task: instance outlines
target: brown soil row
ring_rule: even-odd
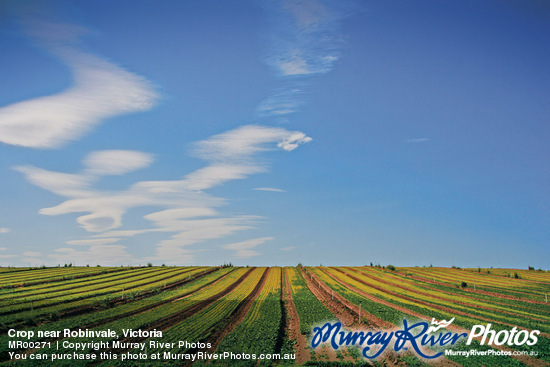
[[[232,284],[218,293],[189,307],[186,308],[175,313],[156,320],[145,327],[141,328],[141,330],[146,331],[156,330],[163,331],[189,317],[197,313],[231,292],[249,276],[255,268],[251,268]],[[121,342],[137,343],[147,339],[149,339],[144,337],[128,337],[121,339]],[[123,353],[129,350],[119,348],[115,350],[111,349],[104,351],[109,352]]]
[[[379,318],[363,310],[362,311],[362,315],[368,315],[367,317],[369,321],[366,325],[371,329],[395,329],[395,325]],[[388,350],[382,354],[381,361],[384,366],[406,366],[406,362],[403,362],[395,352]],[[454,362],[450,361],[443,357],[436,362],[431,361],[433,366],[450,367],[456,367],[461,365]],[[330,290],[332,295],[332,290],[323,282],[319,279],[315,273],[311,272],[311,274],[321,287]],[[353,306],[353,310],[357,309],[357,306],[346,300],[348,304]],[[339,295],[337,295],[341,298],[346,299]]]
[[[106,280],[100,280],[95,283],[93,279],[89,282],[87,281],[80,283],[78,283],[71,287],[62,289],[58,289],[43,291],[39,291],[40,295],[44,295],[52,293],[63,292],[72,290],[97,284],[106,283]],[[148,276],[152,273],[156,274],[163,272],[159,270],[158,272],[138,273],[140,272],[130,275],[126,275],[128,276],[122,279],[128,281],[134,278],[142,276],[144,277]],[[17,296],[3,298],[3,300],[15,300],[20,298],[29,297],[29,294],[23,294],[21,295],[15,295]],[[109,282],[119,281],[120,279],[113,280],[109,277]],[[42,297],[40,300],[48,299],[48,297]],[[19,304],[25,303],[31,301],[25,301],[23,302],[19,302]],[[193,271],[191,269],[186,271]],[[104,288],[97,288],[102,290]],[[50,298],[56,298],[54,297],[49,297]]]
[[[62,282],[67,280],[67,275],[49,279],[26,282],[4,286],[1,286],[0,289],[17,289],[12,292],[15,293],[26,291],[24,288],[36,285],[53,283]],[[80,274],[72,275],[68,275],[71,279],[71,280],[90,277],[124,271],[129,269],[127,268],[117,268],[108,270],[104,269],[97,272],[92,272]],[[48,288],[56,285],[52,284],[38,289]],[[134,267],[134,269],[138,269],[140,267]],[[6,294],[13,293],[10,292]]]
[[[22,312],[30,310],[37,310],[39,309],[53,306],[67,302],[67,299],[59,299],[59,300],[49,303],[33,307],[32,302],[34,301],[27,301],[18,303],[20,304],[27,303],[31,303],[31,307],[24,309],[17,309],[5,311],[0,313],[0,317],[1,316]],[[182,272],[173,272],[177,274],[171,274],[163,278],[152,281],[141,283],[135,285],[130,287],[124,288],[124,291],[130,291],[135,288],[144,286],[145,285],[152,284],[166,280],[168,280],[173,277],[182,274]],[[87,299],[104,295],[112,293],[108,291],[103,291],[80,297],[72,298],[71,297],[70,301],[78,300]],[[114,286],[108,284],[104,286],[96,289],[93,292],[108,289]],[[73,297],[80,293],[90,292],[85,290],[83,291],[71,293],[67,295]],[[37,301],[42,301],[49,298],[46,297]],[[52,299],[57,297],[49,297]],[[176,282],[182,282],[182,280]]]
[[[494,292],[484,290],[467,288],[463,288],[462,290],[468,292],[477,293],[494,297],[511,300],[529,303],[534,304],[548,304],[541,300],[541,301],[517,297],[505,294]],[[410,278],[428,283],[446,286],[450,286],[450,284],[432,279],[427,277],[415,275],[411,275]],[[529,292],[525,294],[530,294]]]
[[[73,317],[100,310],[105,308],[109,308],[120,305],[140,300],[154,295],[158,292],[154,289],[141,291],[141,292],[130,299],[122,297],[114,299],[106,300],[104,304],[99,304],[99,302],[95,302],[80,306],[63,309],[57,312],[57,320]],[[218,270],[218,268],[212,268],[196,275],[190,279],[185,279],[165,284],[160,291],[171,290],[190,282],[198,278]],[[17,323],[9,324],[10,328],[25,328],[25,321],[21,321]],[[48,305],[52,307],[52,304]],[[45,314],[39,316],[45,316]]]
[[[268,268],[264,272],[260,280],[253,290],[239,305],[234,312],[227,316],[221,321],[216,324],[216,329],[208,338],[198,341],[201,342],[211,342],[211,347],[204,352],[210,353],[214,353],[222,342],[223,338],[235,329],[247,316],[254,302],[262,291],[265,285],[268,275],[272,268]],[[193,354],[201,349],[197,348],[188,350],[186,353]],[[188,366],[194,362],[190,362]]]
[[[308,271],[307,275],[303,268],[302,271],[308,287],[312,292],[346,327],[355,324],[363,324],[373,328],[392,328],[394,325],[379,318],[369,313],[365,310],[361,310],[361,321],[359,318],[359,306],[352,303],[342,296],[337,292],[335,292],[324,283],[318,277],[314,272]],[[363,322],[366,318],[366,323]]]
[[[156,302],[142,308],[112,317],[103,319],[92,323],[82,325],[70,329],[70,330],[87,329],[91,329],[108,323],[123,318],[133,316],[146,312],[163,305],[184,298],[182,297],[172,298]],[[171,290],[218,270],[218,268],[210,269],[206,272],[198,274],[195,278],[166,286],[162,291]],[[203,285],[199,288],[187,294],[185,298],[205,288],[218,282],[228,276],[232,272],[229,272],[221,277]],[[33,348],[35,349],[15,350],[14,351],[26,354],[31,354],[37,351],[40,348]],[[46,338],[39,341],[48,342],[53,342],[62,340],[66,338]],[[147,295],[143,295],[140,299],[155,295],[152,293]],[[130,303],[129,299],[122,303]],[[0,358],[0,362],[6,361]],[[131,300],[136,301],[137,299]]]
[[[413,302],[417,304],[435,308],[436,309],[453,314],[465,316],[480,320],[486,321],[492,323],[496,323],[512,327],[517,326],[515,325],[500,321],[498,321],[485,317],[477,315],[473,315],[466,312],[461,311],[439,305],[435,304],[429,302],[416,299],[412,297],[401,295],[384,288],[375,286],[368,283],[360,279],[355,276],[337,268],[333,269],[337,271],[342,273],[360,283],[366,286],[400,298],[406,300]],[[550,335],[545,333],[540,333],[541,336],[550,337]],[[525,329],[531,331],[533,329]]]
[[[432,290],[451,295],[455,294],[455,293],[448,291],[441,290],[441,289],[429,286],[428,284],[434,284],[438,283],[433,281],[429,282],[426,280],[422,280],[417,277],[412,276],[408,275],[404,275],[401,273],[397,272],[392,275],[405,279],[417,280],[422,282],[426,284],[421,284],[422,287]],[[506,306],[511,306],[524,309],[538,311],[543,312],[547,312],[544,310],[527,306],[517,305],[511,305],[507,303],[503,302],[496,301],[491,299],[490,303]],[[460,296],[468,299],[477,300],[481,300],[474,296],[466,296],[462,295]],[[445,284],[446,287],[451,287],[447,284]],[[465,289],[461,289],[464,291],[470,291]],[[480,294],[482,292],[475,292]]]
[[[242,283],[252,272],[256,268],[251,268],[232,284],[220,292],[210,297],[191,306],[173,314],[159,319],[147,326],[144,330],[159,330],[163,331],[189,317],[195,314],[201,310],[209,306],[224,296],[230,293]],[[139,343],[147,338],[135,338],[130,337],[120,340],[122,342]],[[118,352],[125,352],[128,350],[117,349]]]
[[[354,324],[360,324],[361,321],[357,312],[353,311],[354,307],[349,308],[342,303],[339,299],[343,298],[338,294],[334,297],[334,292],[329,292],[325,289],[326,285],[318,280],[317,277],[313,281],[313,275],[308,275],[304,269],[305,268],[300,267],[301,273],[308,288],[317,299],[345,326],[350,326]],[[337,354],[333,348],[325,348],[324,350],[327,354],[330,361],[339,361]],[[354,361],[351,356],[345,356],[343,361],[350,362]]]
[[[309,360],[310,356],[305,335],[301,334],[300,329],[300,322],[297,310],[296,309],[293,300],[289,276],[284,267],[283,271],[285,278],[284,287],[285,307],[288,314],[288,334],[290,339],[295,341],[296,362],[299,366]]]
[[[543,322],[546,322],[547,320],[539,318],[533,316],[523,315],[518,315],[517,313],[479,305],[457,300],[450,299],[436,295],[423,292],[419,290],[412,289],[404,285],[393,283],[374,276],[361,271],[355,268],[351,267],[345,267],[345,269],[349,270],[362,275],[366,277],[387,285],[391,287],[402,289],[406,291],[413,292],[417,294],[429,297],[447,302],[454,304],[459,304],[468,307],[473,307],[481,309],[510,315],[518,317],[522,317]],[[379,288],[373,285],[369,285],[376,289],[382,290],[385,288]]]
[[[464,270],[466,271],[473,274],[478,275],[489,277],[498,278],[510,279],[510,277],[508,276],[493,273],[489,274],[482,272],[480,273],[474,270]],[[523,282],[528,282],[540,284],[545,285],[550,285],[550,282],[542,280],[529,279],[521,278],[516,278],[518,279],[513,279],[515,280]],[[500,269],[503,270],[508,270],[511,272],[517,271],[517,269]]]
[[[113,317],[105,319],[79,327],[81,329],[90,329],[114,321],[123,317],[133,316],[144,313],[152,309],[157,308],[167,303],[173,302],[178,300],[183,297],[174,297],[172,298],[156,302],[148,306],[146,306],[137,310]],[[161,290],[163,291],[172,290],[200,278],[217,270],[219,270],[216,268],[200,274],[195,278],[178,282],[178,284],[174,284],[168,285]],[[229,275],[232,272],[229,272],[223,276],[203,285],[200,287],[188,293],[185,297],[188,297],[220,281]],[[145,297],[141,297],[140,300],[147,297],[154,295],[150,294]]]
[[[420,319],[431,322],[431,318],[401,306],[396,305],[371,295],[362,290],[343,282],[331,274],[327,272],[327,274],[335,280],[349,289],[373,301],[387,306]],[[548,366],[548,363],[540,359],[538,359],[528,356],[512,356],[512,358],[516,359],[529,366],[536,367]],[[452,324],[445,328],[456,333],[464,333],[468,334],[471,331]],[[505,351],[513,351],[513,349],[503,346],[495,346],[494,348]],[[482,338],[476,338],[479,342]]]

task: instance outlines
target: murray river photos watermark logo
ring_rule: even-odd
[[[389,347],[393,347],[393,351],[410,350],[410,348],[421,357],[428,359],[438,358],[443,355],[443,351],[435,352],[428,350],[429,347],[449,347],[465,340],[466,345],[470,345],[476,339],[480,345],[497,346],[521,346],[525,344],[532,346],[536,344],[538,340],[539,330],[526,331],[515,327],[509,330],[493,330],[491,324],[473,326],[469,333],[464,332],[460,333],[448,331],[437,332],[441,329],[447,328],[454,320],[454,318],[448,321],[444,320],[438,321],[432,319],[431,325],[426,322],[411,323],[404,318],[401,330],[387,330],[383,331],[369,330],[345,330],[340,322],[328,322],[321,326],[314,327],[310,346],[315,349],[319,345],[327,342],[335,351],[341,347],[355,346],[362,349],[363,358],[373,359],[379,356]]]

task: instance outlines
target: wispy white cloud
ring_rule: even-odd
[[[153,157],[149,154],[137,151],[119,150],[105,150],[90,153],[83,162],[86,167],[85,173],[88,175],[98,176],[109,175],[122,175],[132,171],[146,167],[152,163]]]
[[[81,137],[104,119],[122,114],[149,110],[159,97],[150,83],[143,78],[92,54],[83,51],[79,39],[85,31],[79,26],[51,23],[26,17],[22,24],[31,38],[46,50],[66,64],[72,71],[74,82],[72,87],[55,95],[45,96],[20,102],[0,108],[0,142],[8,144],[34,148],[56,148]]]
[[[96,238],[92,239],[84,239],[72,240],[66,241],[67,244],[81,246],[103,245],[105,245],[111,243],[115,243],[119,241],[119,238]]]
[[[109,175],[123,174],[149,165],[153,160],[152,156],[143,152],[117,150],[93,152],[84,159],[82,172],[73,174],[49,171],[30,166],[16,167],[32,183],[68,199],[55,206],[41,209],[40,213],[46,215],[59,215],[73,213],[89,213],[78,217],[77,221],[86,231],[96,233],[92,239],[70,240],[67,244],[90,246],[90,250],[60,249],[54,259],[73,256],[82,259],[87,256],[96,259],[100,254],[99,249],[114,245],[118,254],[126,253],[125,247],[113,244],[121,239],[148,233],[173,233],[171,237],[156,243],[156,254],[148,259],[161,261],[192,258],[194,251],[182,247],[211,239],[222,238],[254,226],[259,217],[245,215],[225,217],[214,209],[225,203],[224,199],[211,196],[204,191],[231,180],[243,179],[253,174],[267,170],[267,166],[256,158],[258,153],[276,149],[291,151],[312,139],[301,132],[252,125],[238,128],[194,144],[194,154],[208,162],[206,166],[188,174],[179,180],[167,181],[139,181],[122,191],[101,191],[93,188],[95,182]],[[143,216],[154,225],[150,228],[126,229],[116,230],[123,226],[123,217],[131,208],[159,207],[164,209]],[[126,254],[124,258],[129,259],[130,255]]]
[[[271,16],[274,20],[271,51],[267,61],[283,76],[304,76],[329,72],[339,57],[342,42],[342,38],[338,33],[339,24],[345,15],[340,9],[342,3],[328,0],[284,0],[280,2],[276,1],[267,5],[268,11],[277,16]]]
[[[309,142],[313,139],[298,131],[290,131],[280,128],[265,127],[254,125],[247,125],[210,138],[195,144],[195,154],[200,157],[211,162],[207,167],[198,170],[186,176],[184,183],[189,189],[198,190],[204,190],[221,184],[229,180],[242,179],[254,174],[266,171],[265,166],[253,159],[254,155],[260,152],[275,149],[267,144],[276,143],[277,147],[287,151],[292,151],[302,144]]]
[[[265,237],[261,238],[258,238],[236,243],[229,244],[222,246],[226,249],[235,251],[235,256],[239,258],[248,258],[259,255],[259,252],[252,249],[268,241],[274,239],[271,237]]]
[[[278,61],[277,65],[283,75],[287,76],[300,75],[305,75],[313,73],[314,69],[311,68],[311,64],[308,68],[308,63],[298,50],[293,50],[289,55],[285,55]]]
[[[301,89],[296,88],[289,90],[284,90],[274,94],[262,102],[258,107],[256,113],[258,117],[277,116],[282,116],[294,113],[298,111],[298,108],[304,103],[301,99],[303,92]]]
[[[296,248],[293,246],[287,246],[289,247],[284,247],[280,249],[283,251],[292,251]]]
[[[286,192],[286,191],[281,189],[275,188],[263,187],[259,187],[261,188],[253,188],[253,190],[260,191],[277,192]]]
[[[18,255],[10,254],[0,254],[0,259],[9,259],[18,257]],[[9,249],[5,247],[0,247],[0,251],[6,251]]]
[[[273,149],[266,146],[266,144],[273,143],[277,143],[277,146],[285,150],[290,151],[296,148],[299,144],[311,141],[311,138],[298,131],[291,131],[281,128],[266,127],[255,125],[246,125],[222,134],[217,135],[196,144],[196,154],[200,157],[207,160],[215,162],[226,162],[237,161],[241,163],[248,158],[257,153],[268,150]]]
[[[1,227],[3,228],[0,228],[0,234],[4,234],[10,232],[10,229],[5,227]]]
[[[39,252],[33,251],[24,251],[22,255],[26,257],[39,257],[43,255]]]
[[[350,13],[342,10],[348,6],[349,0],[277,0],[264,3],[272,25],[270,35],[271,42],[265,59],[267,63],[286,84],[283,91],[279,90],[261,102],[257,110],[257,117],[277,117],[282,121],[286,115],[297,112],[299,106],[303,104],[303,90],[307,81],[315,75],[327,73],[332,70],[340,55],[344,37],[339,34],[340,22]]]

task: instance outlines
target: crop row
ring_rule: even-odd
[[[298,313],[300,321],[300,332],[303,334],[309,334],[314,325],[324,322],[324,321],[334,319],[334,315],[318,300],[308,288],[299,269],[297,268],[287,268],[284,269],[287,272],[291,287],[293,302]]]
[[[481,292],[473,292],[461,287],[451,286],[426,282],[418,279],[414,279],[400,272],[390,271],[379,269],[375,267],[357,267],[355,268],[347,268],[353,271],[361,273],[367,276],[376,278],[383,282],[390,283],[394,287],[400,288],[403,287],[423,293],[424,292],[438,296],[443,298],[448,297],[449,301],[460,303],[467,303],[476,307],[481,306],[495,309],[500,312],[516,314],[524,317],[536,319],[549,319],[550,311],[550,304],[536,304],[518,299],[500,298]]]
[[[65,296],[79,291],[84,288],[91,290],[95,286],[98,288],[104,288],[110,285],[126,281],[145,279],[153,275],[168,273],[175,270],[171,268],[141,268],[113,274],[104,274],[97,276],[81,279],[71,280],[50,284],[44,289],[44,285],[27,287],[0,294],[0,307],[6,304],[22,303],[60,296]]]
[[[224,268],[200,277],[173,290],[159,292],[145,299],[120,305],[112,308],[103,309],[99,309],[95,312],[84,314],[61,320],[50,322],[39,326],[27,327],[25,330],[34,332],[34,337],[27,341],[35,342],[45,340],[42,338],[38,337],[38,331],[42,331],[72,329],[76,326],[80,328],[90,328],[111,322],[120,319],[149,311],[164,304],[189,295],[214,282],[217,281],[233,270],[230,268]],[[0,361],[6,358],[8,342],[11,339],[5,334],[0,337]],[[198,268],[194,274],[203,273]]]
[[[356,277],[366,285],[380,290],[386,293],[424,302],[434,306],[465,313],[474,314],[480,317],[492,318],[493,322],[498,321],[504,323],[511,323],[515,325],[521,325],[522,322],[529,322],[528,327],[541,329],[546,328],[550,320],[547,315],[543,318],[539,317],[535,318],[530,316],[528,312],[515,310],[508,308],[479,301],[474,303],[466,302],[459,296],[440,294],[436,293],[438,292],[422,290],[412,285],[405,286],[401,284],[394,282],[387,278],[383,280],[369,275],[363,271],[356,268],[337,268],[337,270],[345,272],[350,272],[350,276]]]
[[[284,311],[282,307],[281,296],[281,284],[282,268],[272,268],[266,280],[263,290],[256,299],[245,319],[231,332],[225,337],[216,351],[218,353],[228,352],[256,354],[279,353],[283,349],[287,353],[291,352],[292,348],[288,341],[283,345],[284,330],[281,330],[282,326],[281,321]],[[254,366],[258,365],[257,360],[245,360],[241,361],[233,361],[235,366]],[[264,360],[259,362],[259,366],[271,366],[271,360]],[[203,364],[198,362],[197,367]]]
[[[267,268],[256,268],[232,291],[201,310],[167,329],[163,334],[163,342],[176,342],[180,340],[185,340],[191,343],[209,340],[208,337],[216,330],[227,326],[230,320],[226,320],[237,308],[253,291],[258,285]],[[176,346],[172,351],[180,353],[185,352],[187,348],[179,348]],[[153,353],[167,351],[165,348],[159,349],[152,348],[149,351]]]
[[[47,299],[42,301],[34,302],[30,304],[15,305],[11,311],[13,313],[2,316],[2,322],[9,325],[10,324],[47,315],[54,315],[69,309],[75,309],[96,304],[100,305],[108,303],[117,298],[133,298],[141,292],[146,292],[152,289],[161,288],[168,284],[184,280],[189,276],[188,270],[178,272],[176,268],[173,273],[166,275],[161,275],[143,280],[127,283],[121,282],[121,284],[88,292],[82,292],[77,296],[73,295],[72,301],[65,297],[58,299]]]
[[[7,299],[3,299],[0,308],[0,315],[12,314],[23,310],[35,309],[49,305],[61,303],[67,300],[81,299],[102,294],[111,294],[115,292],[128,290],[141,285],[159,280],[164,280],[187,271],[175,268],[174,269],[164,270],[143,274],[138,274],[96,284],[86,285],[73,289],[69,292],[62,291],[48,294],[42,297],[40,293],[33,294],[24,298]]]
[[[458,269],[438,268],[402,268],[402,270],[417,276],[436,281],[454,285],[459,285],[464,282],[470,285],[475,284],[476,289],[500,293],[506,296],[513,296],[523,298],[540,300],[545,290],[548,290],[548,284],[542,284],[525,281],[521,279],[498,277],[490,277],[480,274]]]
[[[0,280],[1,288],[6,288],[23,287],[36,284],[40,284],[60,281],[97,274],[117,272],[125,270],[126,268],[119,267],[101,268],[91,268],[83,267],[73,268],[66,267],[68,268],[56,268],[36,269],[26,272],[18,272],[0,273]]]
[[[168,303],[165,303],[157,307],[151,308],[137,315],[122,317],[115,320],[90,329],[95,331],[110,330],[114,330],[122,337],[122,329],[141,329],[145,330],[156,323],[160,320],[171,317],[176,314],[180,313],[194,305],[198,304],[206,298],[206,294],[214,295],[222,291],[226,288],[233,284],[247,272],[247,269],[239,268],[229,274],[218,281],[205,288],[197,295],[194,294]],[[114,340],[110,338],[94,337],[78,337],[76,338],[70,338],[72,342],[88,343],[92,342],[110,341]],[[65,349],[61,348],[58,350],[45,348],[40,350],[40,353],[71,353],[72,349]],[[92,348],[85,348],[81,353],[88,353],[93,352]]]
[[[468,329],[480,323],[480,319],[474,315],[468,315],[449,312],[442,312],[441,307],[418,300],[409,299],[381,291],[371,287],[367,287],[362,283],[343,273],[335,269],[327,268],[323,268],[323,271],[330,275],[344,286],[349,291],[353,289],[362,290],[373,296],[378,298],[382,302],[395,305],[396,308],[401,308],[412,315],[423,315],[424,320],[428,320],[433,317],[437,319],[450,319],[452,316],[456,318],[455,324]],[[546,360],[550,360],[550,340],[544,337],[539,337],[538,345],[539,350],[539,358]],[[497,331],[512,329],[507,325],[500,323],[496,323],[492,325],[492,329]],[[531,350],[529,346],[525,345],[514,349],[521,350]],[[410,320],[410,315],[406,318]]]

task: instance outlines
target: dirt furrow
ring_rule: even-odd
[[[529,303],[534,304],[548,304],[541,300],[541,301],[522,298],[517,297],[500,293],[487,291],[478,289],[464,288],[463,287],[463,291],[474,293],[477,293],[493,297]],[[425,277],[421,276],[414,275],[410,275],[409,278],[432,284],[447,286],[447,288],[450,284]]]
[[[255,268],[251,268],[237,280],[232,284],[218,293],[189,307],[172,314],[156,320],[140,330],[146,331],[157,330],[161,331],[165,330],[171,326],[178,323],[187,318],[197,313],[231,292],[249,276]],[[127,337],[120,340],[121,343],[138,343],[149,338],[143,337]],[[106,350],[106,352],[121,353],[127,352],[130,349],[119,348],[117,349],[112,349]]]
[[[402,289],[406,291],[413,292],[417,294],[447,302],[454,304],[458,304],[469,307],[474,307],[485,310],[492,311],[498,313],[502,313],[518,317],[523,317],[532,319],[537,321],[546,322],[547,320],[542,319],[531,316],[525,315],[519,315],[515,313],[508,311],[502,310],[480,305],[473,305],[467,302],[456,300],[452,300],[447,298],[424,292],[418,290],[414,290],[404,285],[396,284],[376,277],[351,267],[345,267],[345,269],[349,270],[362,275],[368,278],[379,282],[387,285],[391,287]],[[375,286],[370,284],[374,288],[378,288]],[[381,291],[384,288],[380,288]]]
[[[283,271],[285,278],[284,286],[285,290],[284,292],[285,298],[285,307],[288,313],[288,334],[290,339],[295,341],[296,358],[296,362],[299,366],[309,360],[310,356],[307,347],[307,339],[300,331],[300,322],[298,313],[294,305],[289,277],[285,267]]]
[[[27,301],[18,303],[18,304],[27,303],[31,303],[31,306],[29,308],[12,310],[5,312],[0,313],[0,315],[8,315],[12,314],[26,311],[31,310],[36,310],[57,305],[62,304],[68,300],[66,299],[59,299],[47,304],[34,306],[32,304],[33,301]],[[170,275],[157,280],[141,283],[135,285],[130,287],[124,288],[124,292],[133,290],[132,289],[159,282],[172,278],[186,272],[177,272],[176,274],[172,274],[176,272],[170,272]],[[80,300],[88,299],[104,295],[111,293],[108,289],[113,287],[113,285],[106,285],[99,288],[94,289],[93,292],[103,290],[100,292],[87,295],[82,296],[75,299]],[[64,297],[69,296],[73,297],[78,294],[83,293],[90,292],[85,290],[83,291],[70,293]],[[41,301],[49,299],[54,299],[57,297],[47,297],[36,301]],[[66,309],[70,312],[74,309]],[[175,281],[178,282],[182,282],[186,280]],[[70,298],[71,301],[75,300],[74,298]]]
[[[204,351],[208,353],[214,353],[222,342],[223,338],[235,329],[247,316],[254,302],[263,289],[265,285],[268,275],[271,270],[272,269],[268,268],[264,272],[260,280],[253,290],[239,305],[235,310],[235,311],[216,324],[216,330],[206,339],[200,340],[199,342],[210,343],[212,346]],[[199,348],[187,350],[187,354],[194,354],[201,349]],[[193,364],[192,362],[187,365]]]
[[[429,282],[422,280],[416,278],[409,275],[404,275],[398,272],[392,275],[405,279],[409,279],[421,281],[423,284],[419,285],[430,290],[437,291],[446,294],[453,295],[457,295],[454,293],[427,285],[430,284],[435,284],[433,281]],[[536,308],[533,308],[529,306],[513,305],[508,304],[510,303],[501,302],[491,299],[491,303],[500,305],[505,306],[511,306],[528,310],[540,311],[541,312],[545,312],[547,311]],[[460,296],[466,299],[479,300],[483,301],[483,299],[478,298],[474,296],[466,296],[462,295]],[[470,290],[464,289],[462,291],[468,291]],[[481,294],[483,293],[477,292],[475,292]],[[449,285],[446,286],[449,287]]]
[[[361,315],[366,316],[368,321],[367,324],[368,329],[395,329],[396,327],[394,324],[390,323],[362,310]],[[399,358],[398,354],[388,350],[382,355],[382,364],[389,366],[405,366]],[[326,287],[325,292],[328,296],[328,291],[333,291],[328,286],[319,279],[315,273],[309,272],[314,277],[314,281],[320,285],[320,289]],[[444,358],[439,360],[438,366],[455,367],[460,366],[460,365]],[[361,324],[351,329],[362,331]],[[352,313],[357,307],[357,306],[346,300],[353,308]],[[372,361],[366,361],[370,363]]]
[[[327,274],[336,281],[353,291],[373,301],[387,306],[399,311],[429,322],[431,322],[432,318],[408,309],[402,306],[396,305],[371,295],[362,290],[352,286],[340,280],[331,274],[327,272]],[[510,357],[520,361],[531,367],[537,367],[548,366],[548,362],[528,356],[512,356]],[[451,324],[446,329],[456,333],[464,333],[469,334],[470,330]],[[505,351],[513,351],[513,349],[503,346],[494,346],[494,348]],[[481,338],[474,338],[480,342]]]
[[[117,273],[123,271],[128,271],[128,268],[123,268],[121,269],[114,269],[106,270],[106,269],[96,272],[80,274],[61,276],[57,278],[53,278],[48,280],[35,281],[14,285],[0,286],[0,289],[14,289],[13,291],[9,291],[3,294],[21,293],[27,291],[26,287],[31,287],[37,285],[46,284],[46,286],[34,288],[35,289],[45,289],[58,286],[50,283],[55,283],[62,282],[67,280],[67,276],[71,278],[70,280],[72,280],[103,275],[111,273]],[[140,269],[140,267],[135,267],[132,269]]]
[[[308,286],[312,284],[317,294],[327,302],[326,304],[320,299],[325,305],[329,305],[336,308],[338,313],[345,313],[353,317],[353,321],[350,323],[342,323],[346,326],[358,323],[363,325],[365,317],[367,320],[365,324],[366,326],[374,328],[392,328],[396,326],[369,313],[363,309],[361,311],[361,320],[359,320],[359,306],[352,303],[337,292],[334,291],[329,287],[312,271],[308,271],[304,277],[308,283]],[[341,307],[344,306],[344,311]],[[328,308],[332,311],[332,308]]]
[[[69,291],[80,288],[85,287],[91,286],[107,282],[103,279],[98,280],[93,278],[90,282],[89,280],[76,283],[72,286],[67,288],[62,289],[44,290],[37,292],[41,295],[46,295],[52,293],[56,293]],[[112,277],[115,277],[121,275],[121,280],[122,278],[126,281],[130,281],[132,278],[139,277],[151,274],[152,273],[137,273],[125,276],[124,278],[124,274],[117,274]],[[33,296],[33,294],[20,294],[9,297],[2,298],[2,300],[15,300],[26,297]],[[55,298],[56,296],[50,297],[44,297],[39,300]],[[111,282],[119,281],[120,279],[113,280],[111,276],[109,278]],[[18,302],[20,303],[31,302],[29,301]],[[42,289],[49,289],[47,288],[41,288],[36,291]],[[29,290],[33,292],[36,290],[35,289]],[[161,273],[161,270],[158,270],[158,273]],[[191,271],[192,269],[188,270]]]
[[[364,285],[396,297],[413,302],[417,304],[426,306],[434,308],[452,314],[460,315],[470,317],[476,319],[485,321],[491,323],[496,323],[512,327],[517,326],[512,324],[504,322],[491,319],[486,317],[475,315],[470,314],[466,312],[461,311],[450,308],[425,301],[419,300],[412,297],[404,296],[386,289],[372,285],[360,279],[355,276],[340,269],[336,268],[333,269],[344,274],[354,280]],[[546,333],[540,333],[541,336],[550,337],[550,335]],[[532,329],[525,329],[529,331],[532,331]]]
[[[159,307],[167,303],[181,299],[183,297],[172,298],[156,302],[138,309],[122,314],[108,318],[102,319],[98,321],[78,326],[70,329],[70,330],[91,329],[125,317],[134,316],[151,310]],[[176,284],[169,285],[162,289],[164,290],[162,291],[171,290],[209,274],[219,269],[220,268],[214,268],[199,274],[198,273],[197,277],[180,282]],[[187,297],[215,283],[228,276],[232,272],[229,272],[221,277],[210,282],[193,291],[186,295]],[[17,350],[15,351],[26,354],[31,354],[37,351],[38,347],[33,349]],[[39,341],[50,342],[60,341],[66,338],[46,338]],[[154,293],[145,295],[140,299],[152,296]],[[5,360],[0,359],[0,363]],[[123,303],[129,303],[129,300]],[[137,301],[137,299],[135,299],[131,301]]]

